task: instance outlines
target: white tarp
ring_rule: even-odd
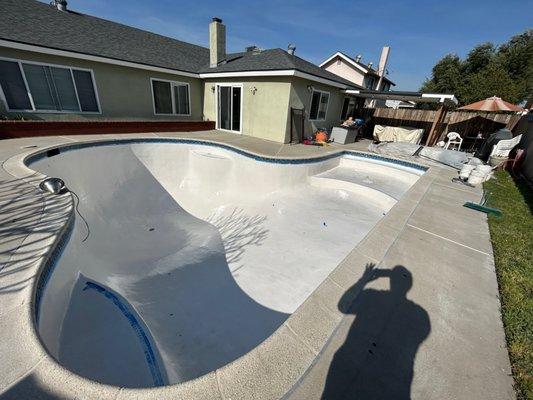
[[[410,127],[395,127],[379,125],[375,125],[373,135],[375,139],[384,142],[406,142],[416,144],[420,142],[424,130]]]
[[[463,165],[468,162],[468,158],[465,152],[463,152],[434,147],[428,147],[424,146],[417,154],[421,157],[429,159],[447,165],[457,169],[461,169]],[[419,145],[408,143],[385,143],[373,144],[373,143],[369,145],[369,151],[379,154],[395,157],[412,158],[421,146]]]

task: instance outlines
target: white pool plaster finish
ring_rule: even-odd
[[[8,222],[2,238],[0,304],[0,390],[3,398],[152,398],[156,399],[177,398],[234,399],[320,398],[329,366],[328,358],[346,335],[344,328],[353,316],[344,314],[339,308],[339,302],[356,302],[361,287],[351,288],[361,276],[368,263],[376,264],[381,270],[404,264],[413,276],[414,285],[408,296],[426,309],[431,321],[431,332],[418,350],[411,389],[412,398],[513,399],[512,381],[500,314],[497,287],[485,215],[460,207],[464,200],[479,200],[480,191],[453,185],[450,180],[454,173],[450,170],[432,166],[287,320],[265,341],[235,361],[197,379],[181,384],[149,389],[132,389],[100,384],[78,376],[60,365],[43,349],[33,324],[33,299],[36,279],[44,262],[73,215],[70,197],[43,196],[35,187],[41,177],[21,164],[23,156],[37,149],[21,149],[23,145],[37,144],[40,149],[74,141],[112,139],[111,134],[104,137],[67,137],[33,138],[0,142],[0,154],[3,160],[2,178],[5,183],[1,199],[3,208],[9,201],[13,207],[2,213],[2,220]],[[321,148],[281,145],[224,134],[210,132],[160,135],[167,137],[191,137],[223,142],[263,156],[306,157],[341,151],[338,147]],[[368,285],[383,285],[384,281],[376,280]],[[15,216],[22,208],[25,212],[22,218]],[[152,137],[156,135],[132,135],[140,137]]]

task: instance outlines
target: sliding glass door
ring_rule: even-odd
[[[218,100],[217,121],[218,129],[221,129],[241,133],[241,109],[242,85],[221,84],[217,86],[217,94]]]

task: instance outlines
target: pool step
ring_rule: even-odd
[[[397,200],[391,196],[383,192],[364,185],[348,181],[320,176],[310,176],[308,181],[310,185],[319,188],[338,190],[342,190],[356,194],[358,196],[367,198],[369,202],[381,208],[385,212],[387,212],[396,204]]]

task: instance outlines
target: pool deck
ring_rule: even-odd
[[[40,267],[53,249],[73,211],[70,196],[44,196],[36,186],[40,178],[21,164],[21,155],[47,147],[81,141],[110,140],[126,138],[191,138],[219,142],[261,155],[276,157],[313,157],[348,149],[366,152],[369,141],[363,141],[345,146],[333,145],[324,147],[281,144],[224,132],[206,132],[38,137],[0,141],[0,339],[0,399],[307,399],[373,399],[377,398],[420,399],[515,399],[513,384],[500,311],[500,303],[486,214],[461,207],[465,201],[480,201],[481,190],[451,183],[456,171],[431,164],[429,169],[285,323],[266,341],[239,359],[198,379],[182,384],[150,389],[129,389],[100,384],[75,375],[56,363],[45,351],[37,338],[33,324],[32,299]]]

